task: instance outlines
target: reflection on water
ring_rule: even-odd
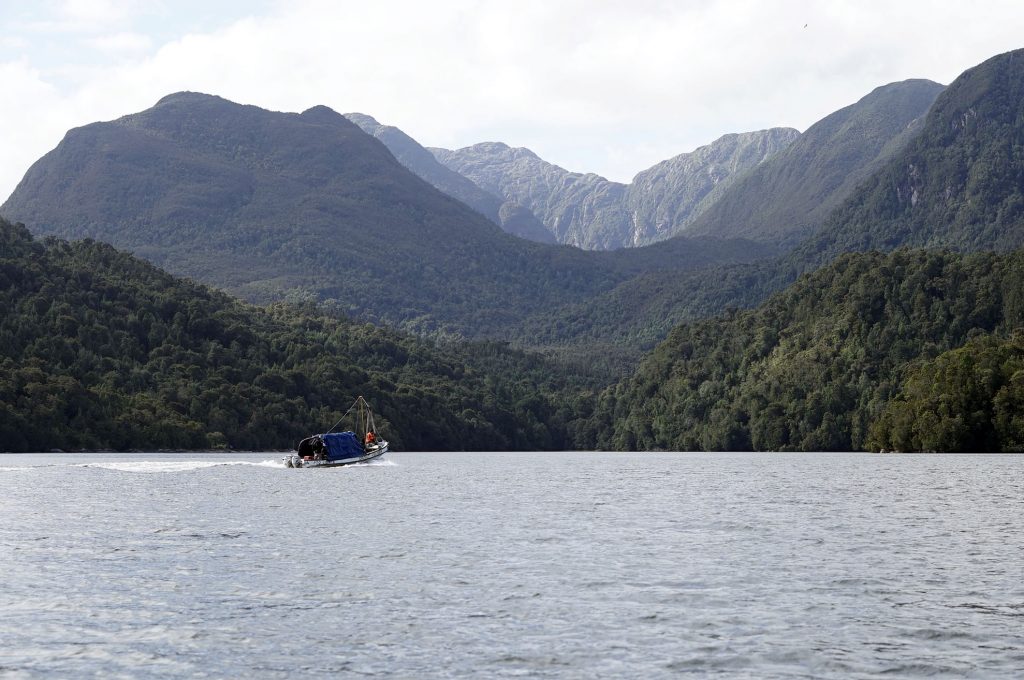
[[[206,455],[106,454],[0,455],[0,675],[74,677],[93,675],[251,677],[366,675],[409,677],[669,677],[685,672],[726,677],[1017,676],[1024,663],[1024,539],[1019,520],[1024,502],[1024,458],[1012,456],[883,456],[863,454],[400,454],[352,468],[285,470],[277,453]]]

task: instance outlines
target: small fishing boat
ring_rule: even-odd
[[[359,396],[353,404],[333,427],[325,433],[312,435],[300,441],[294,453],[284,458],[285,467],[293,468],[318,467],[336,467],[365,462],[379,457],[388,451],[388,442],[378,435],[372,410],[363,397]],[[355,423],[352,430],[333,432],[350,414],[354,414]]]

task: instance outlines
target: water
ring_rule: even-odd
[[[329,470],[284,470],[273,455],[0,455],[0,676],[7,677],[514,677],[836,677],[1021,677],[1024,665],[1024,457],[773,454],[390,454],[381,463]]]

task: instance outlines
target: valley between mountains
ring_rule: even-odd
[[[1024,443],[1024,49],[991,57],[944,86],[924,79],[884,84],[801,132],[783,127],[729,134],[638,173],[629,185],[561,168],[525,149],[490,140],[461,149],[430,148],[365,113],[342,114],[321,106],[298,113],[274,112],[191,91],[169,94],[147,110],[70,130],[58,146],[36,162],[0,210],[0,451],[165,448],[289,448],[361,393],[381,412],[397,446],[414,450],[488,449],[1018,451]]]

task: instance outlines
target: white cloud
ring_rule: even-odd
[[[30,41],[26,38],[22,36],[7,36],[0,37],[0,49],[22,52],[31,47]]]
[[[459,146],[489,139],[531,147],[542,156],[571,170],[595,171],[622,181],[659,160],[707,143],[725,133],[785,125],[803,128],[884,83],[918,76],[949,83],[959,72],[997,53],[1021,46],[1017,28],[1024,24],[1024,3],[994,0],[982,11],[953,2],[851,1],[764,3],[747,0],[707,0],[691,2],[585,0],[501,2],[473,0],[427,3],[398,1],[312,0],[282,2],[254,17],[242,10],[219,30],[190,34],[150,47],[134,16],[141,11],[135,2],[67,3],[62,20],[101,28],[92,39],[93,50],[106,48],[109,61],[31,72],[32,61],[18,61],[48,93],[37,98],[18,96],[19,113],[4,113],[5,148],[17,147],[16,158],[32,160],[52,147],[68,127],[144,109],[169,92],[187,89],[217,94],[241,102],[292,112],[323,103],[341,112],[361,111],[398,126],[426,145]],[[0,174],[0,195],[7,195],[28,162]]]
[[[148,52],[152,46],[152,40],[144,34],[126,31],[89,38],[84,41],[87,46],[102,52],[115,54]]]
[[[53,145],[54,130],[66,129],[73,118],[64,108],[62,97],[55,87],[44,81],[39,73],[25,59],[0,63],[0,85],[4,99],[9,105],[0,106],[0,132],[3,136],[4,161],[0,170],[0,195],[7,196],[27,169],[42,153]]]
[[[70,30],[87,31],[102,31],[114,26],[119,26],[126,22],[138,8],[138,0],[62,0],[57,12],[60,22]]]

